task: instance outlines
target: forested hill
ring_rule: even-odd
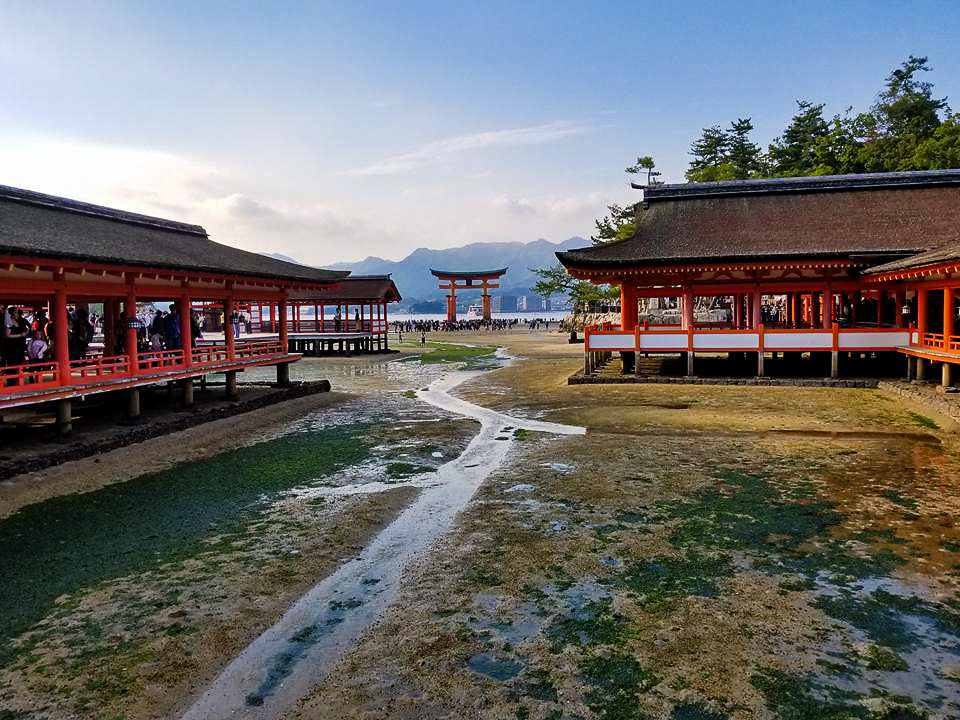
[[[405,306],[409,301],[440,298],[443,293],[437,289],[437,279],[430,274],[430,268],[449,270],[487,270],[508,267],[508,273],[502,278],[500,294],[526,294],[538,279],[530,269],[555,263],[555,251],[590,245],[590,241],[579,237],[573,237],[563,242],[553,243],[542,239],[527,243],[515,242],[476,243],[461,247],[439,250],[419,248],[401,261],[391,261],[376,257],[369,257],[361,262],[330,265],[329,269],[346,269],[357,275],[391,273],[403,297]]]

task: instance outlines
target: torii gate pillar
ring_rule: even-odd
[[[457,309],[456,300],[455,287],[450,287],[451,292],[447,297],[447,318],[448,322],[452,323],[456,322],[456,313]]]

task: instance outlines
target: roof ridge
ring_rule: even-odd
[[[960,184],[960,168],[937,170],[911,171],[812,176],[798,176],[778,178],[760,178],[697,183],[693,182],[648,186],[632,184],[633,188],[644,190],[643,202],[662,200],[755,194],[817,192],[869,189],[898,188]]]
[[[66,198],[4,185],[0,185],[0,198],[28,204],[42,206],[74,213],[103,218],[126,223],[185,233],[205,237],[209,235],[202,226],[175,221]]]

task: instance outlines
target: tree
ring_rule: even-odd
[[[823,116],[824,104],[814,104],[805,100],[797,100],[798,111],[780,137],[776,138],[768,150],[771,175],[780,177],[809,175],[815,174],[818,166],[817,147],[819,143],[830,135],[831,127]]]
[[[750,132],[754,129],[751,118],[740,118],[732,122],[728,134],[729,142],[728,161],[732,166],[737,180],[764,174],[765,169],[765,159],[759,146],[751,141],[749,137]]]
[[[954,115],[949,117],[936,129],[931,137],[920,143],[915,152],[913,162],[917,166],[932,169],[939,169],[960,168],[960,117]]]
[[[698,182],[695,178],[700,172],[710,168],[715,168],[727,162],[730,145],[730,136],[718,125],[702,129],[701,137],[693,142],[689,152],[693,157],[686,175],[689,181]]]
[[[618,298],[620,293],[619,288],[606,285],[596,285],[590,282],[576,279],[569,275],[564,267],[558,263],[551,267],[531,270],[540,278],[530,290],[541,297],[549,297],[557,295],[567,296],[575,306],[608,299]]]
[[[591,236],[593,244],[598,245],[613,241],[625,239],[631,237],[635,229],[635,215],[633,206],[623,207],[617,204],[608,205],[609,214],[600,219],[595,220],[596,234]]]
[[[650,186],[661,184],[663,183],[657,179],[661,176],[660,172],[655,170],[655,162],[651,156],[638,157],[635,164],[626,168],[626,173],[637,174],[645,170],[647,175],[647,185]]]
[[[690,153],[693,157],[686,175],[689,182],[706,182],[748,178],[762,175],[765,170],[765,159],[759,146],[750,140],[749,135],[753,128],[751,118],[740,118],[730,123],[730,130],[724,130],[718,125],[703,129],[701,137],[692,143]]]
[[[927,64],[927,57],[916,57],[912,55],[886,78],[886,88],[880,94],[871,111],[877,120],[880,133],[886,136],[898,136],[911,135],[921,137],[929,137],[941,123],[940,113],[945,110],[949,113],[946,97],[938,99],[933,97],[933,83],[918,81],[915,76],[920,72],[928,72],[932,69]]]

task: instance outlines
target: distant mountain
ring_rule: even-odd
[[[490,270],[508,267],[508,272],[501,280],[501,289],[493,293],[500,295],[524,295],[537,280],[531,269],[554,264],[556,251],[589,245],[589,241],[579,237],[574,237],[560,243],[554,243],[541,239],[531,242],[476,243],[457,248],[440,250],[418,249],[399,262],[373,257],[354,263],[341,263],[329,266],[330,269],[349,270],[355,275],[391,274],[403,297],[405,307],[412,301],[438,299],[444,294],[437,287],[437,279],[430,274],[430,268],[455,271]]]

